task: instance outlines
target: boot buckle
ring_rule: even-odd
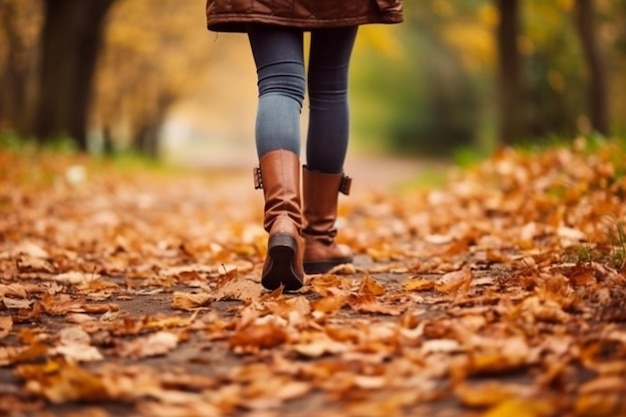
[[[341,180],[339,190],[339,192],[345,195],[349,195],[351,188],[352,182],[352,178],[343,174]]]
[[[254,169],[253,167],[254,187],[256,189],[263,189],[263,185],[260,167],[255,167]]]

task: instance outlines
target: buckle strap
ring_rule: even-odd
[[[253,172],[254,188],[258,190],[259,189],[263,189],[263,184],[260,167],[255,167],[254,169],[253,167]]]
[[[348,194],[349,196],[351,188],[352,182],[352,178],[342,173],[342,177],[340,183],[339,192],[347,196]]]

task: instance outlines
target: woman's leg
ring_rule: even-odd
[[[349,130],[348,96],[347,92],[349,61],[357,30],[356,26],[344,28],[317,30],[312,32],[308,83],[309,87],[310,115],[307,143],[307,165],[303,169],[303,203],[305,248],[303,258],[304,271],[308,273],[323,273],[340,264],[352,262],[352,252],[348,247],[335,242],[336,231],[335,224],[339,191],[348,194],[350,180],[343,175],[343,166],[347,149]]]
[[[289,150],[299,156],[300,150],[300,117],[306,86],[303,53],[303,32],[299,30],[266,25],[251,25],[248,34],[257,70],[259,97],[255,133],[257,150],[259,158],[270,151],[278,149]]]
[[[353,47],[357,32],[357,27],[342,27],[344,28],[321,29],[312,31],[308,79],[310,110],[310,118],[307,137],[307,164],[308,168],[326,173],[341,173],[347,150],[349,134],[348,80],[349,64]]]
[[[300,114],[305,91],[305,83],[303,57],[303,31],[268,26],[254,25],[249,28],[249,38],[257,69],[259,93],[259,99],[256,126],[256,140],[259,163],[256,186],[263,189],[265,202],[264,211],[264,228],[269,233],[267,251],[262,271],[261,282],[265,288],[272,290],[282,287],[287,291],[299,289],[303,285],[304,277],[302,254],[303,250],[300,181]]]

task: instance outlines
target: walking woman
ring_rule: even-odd
[[[343,174],[349,136],[348,76],[350,58],[359,25],[376,23],[399,23],[403,21],[403,0],[207,0],[206,9],[208,29],[217,32],[240,32],[248,35],[258,75],[258,104],[255,131],[259,167],[255,169],[255,187],[263,189],[265,202],[264,213],[264,228],[269,234],[267,255],[262,270],[262,286],[271,290],[283,286],[286,291],[295,291],[303,285],[305,274],[323,273],[340,264],[352,262],[352,252],[347,246],[335,243],[338,193],[349,194],[351,179]],[[309,121],[306,145],[306,164],[302,168],[302,185],[300,181],[300,116],[307,86],[309,99]],[[307,72],[304,65],[303,32],[310,32],[310,49]]]

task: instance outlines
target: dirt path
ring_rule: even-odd
[[[62,416],[419,416],[626,416],[624,372],[626,360],[626,276],[614,249],[603,252],[600,240],[608,232],[592,219],[594,210],[611,210],[615,219],[626,219],[625,204],[614,204],[626,191],[622,178],[605,179],[609,168],[570,172],[599,162],[574,153],[541,156],[541,166],[513,154],[482,177],[470,177],[436,193],[391,192],[394,184],[412,180],[421,168],[410,161],[353,160],[347,169],[355,179],[355,193],[341,202],[339,239],[353,248],[356,262],[327,274],[309,276],[303,289],[294,294],[267,293],[258,285],[267,237],[261,227],[262,194],[252,189],[250,170],[180,174],[137,170],[125,172],[91,162],[53,156],[35,160],[0,154],[4,187],[0,191],[0,415],[37,417]],[[586,185],[569,191],[566,201],[555,199],[559,185],[575,180]],[[83,163],[88,173],[79,183],[68,180],[68,168]],[[568,216],[566,226],[553,222],[558,212]],[[582,251],[597,239],[598,246],[585,255]]]

